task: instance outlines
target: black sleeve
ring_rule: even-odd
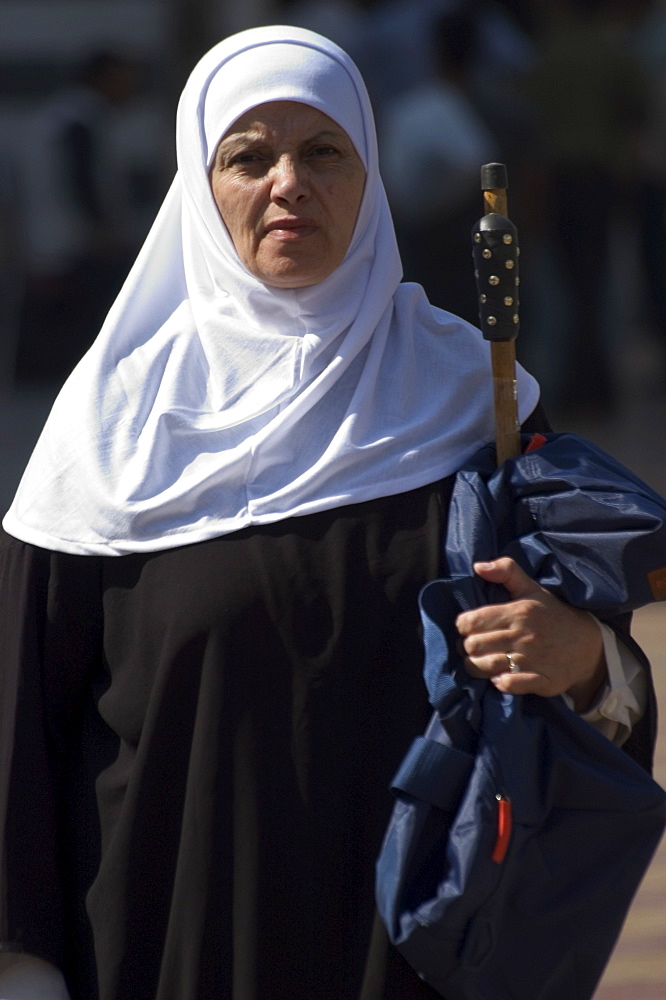
[[[0,880],[0,938],[3,948],[38,955],[62,969],[67,963],[68,924],[76,920],[83,900],[72,898],[72,865],[93,865],[94,844],[89,805],[83,806],[81,754],[93,688],[101,667],[101,619],[98,559],[48,552],[3,535],[0,539],[0,830],[2,836]]]

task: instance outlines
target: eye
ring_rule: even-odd
[[[267,161],[267,155],[265,151],[259,148],[240,148],[236,147],[225,151],[221,150],[217,165],[217,169],[223,171],[227,170],[248,171],[255,172],[263,166]]]
[[[249,172],[253,174],[260,170],[265,169],[266,161],[266,157],[259,152],[254,150],[245,150],[233,154],[228,157],[224,163],[224,168],[238,171]]]
[[[233,156],[229,161],[229,165],[240,164],[249,164],[258,162],[263,158],[257,152],[251,151],[244,151]]]
[[[330,145],[320,144],[311,148],[308,155],[315,157],[322,157],[333,156],[337,154],[337,149]]]

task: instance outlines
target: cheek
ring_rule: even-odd
[[[360,208],[364,187],[364,179],[360,183],[356,183],[345,191],[344,204],[345,204],[344,219],[346,240],[351,241],[354,231]]]
[[[224,218],[225,210],[225,187],[215,173],[210,176],[210,187],[213,198],[221,217]]]
[[[213,180],[211,188],[218,211],[235,245],[237,245],[237,241],[245,239],[253,226],[253,205],[252,192],[226,179]]]

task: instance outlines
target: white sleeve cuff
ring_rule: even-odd
[[[620,747],[629,736],[633,727],[640,719],[645,711],[647,703],[647,679],[642,665],[611,628],[594,618],[601,631],[604,647],[608,679],[594,705],[581,716]],[[572,698],[564,694],[565,703],[573,709]]]

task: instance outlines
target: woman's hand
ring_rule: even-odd
[[[456,626],[463,639],[466,669],[473,676],[489,678],[499,690],[513,694],[532,693],[546,697],[567,693],[573,699],[575,710],[582,713],[590,707],[606,677],[606,668],[601,630],[589,614],[565,604],[526,575],[513,559],[502,557],[493,562],[474,564],[475,572],[486,581],[502,585],[509,592],[509,603],[483,606],[458,616]],[[519,670],[511,673],[509,655]]]

